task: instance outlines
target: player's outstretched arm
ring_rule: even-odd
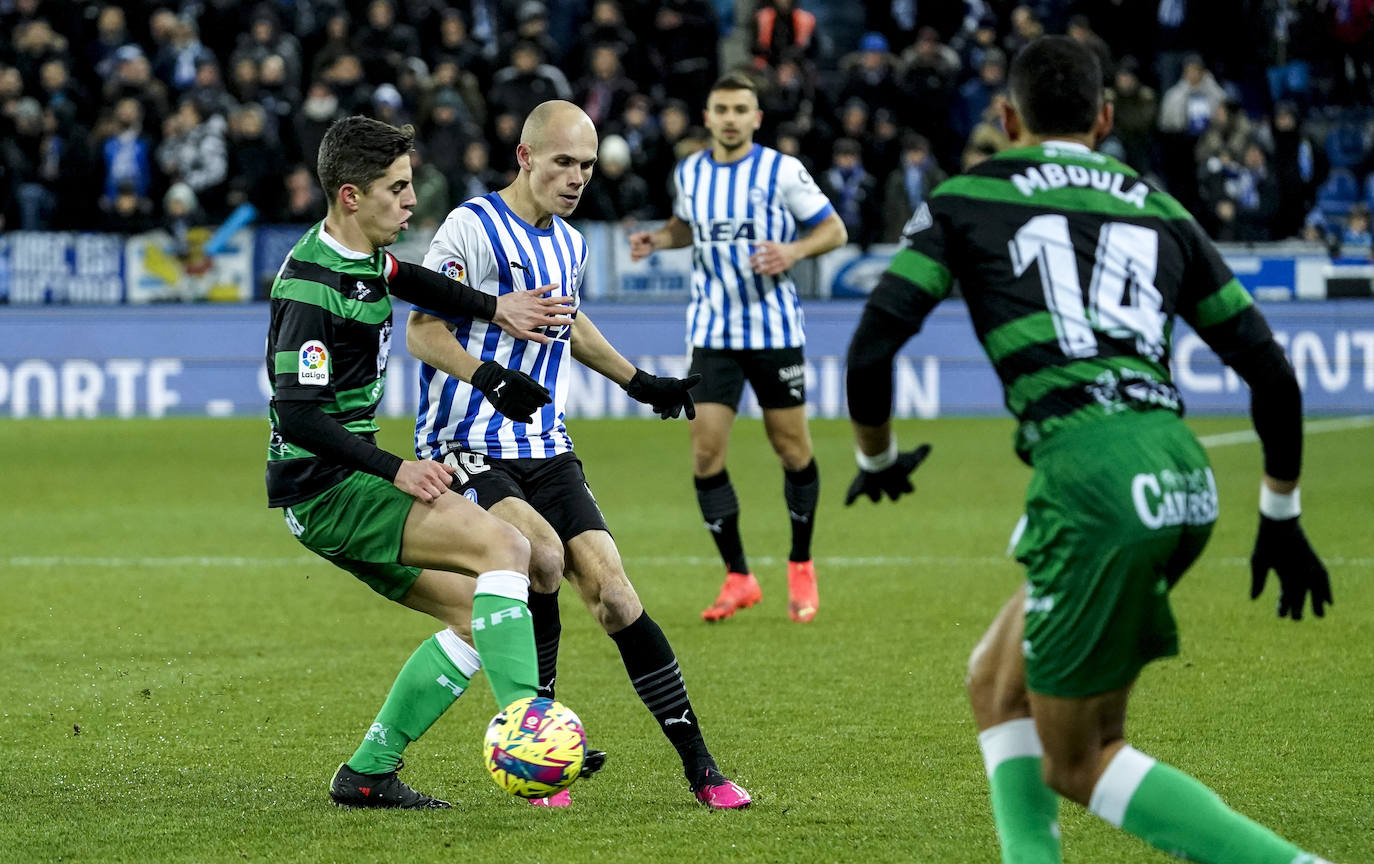
[[[664,419],[675,418],[684,412],[689,420],[695,418],[694,402],[689,392],[700,380],[700,375],[692,375],[685,379],[655,376],[637,368],[616,350],[583,311],[573,325],[571,335],[573,356],[578,361],[620,385],[633,398],[648,405]]]
[[[1301,391],[1293,371],[1277,342],[1270,340],[1226,359],[1251,389],[1251,416],[1263,450],[1264,468],[1259,501],[1259,527],[1251,559],[1251,599],[1260,597],[1271,569],[1279,580],[1277,616],[1300,620],[1309,595],[1313,613],[1320,618],[1333,601],[1328,572],[1312,548],[1299,523],[1301,508],[1298,484],[1302,451],[1302,418]]]
[[[685,247],[692,243],[691,227],[674,214],[662,228],[651,232],[645,231],[630,233],[629,238],[632,261],[638,261],[659,250]]]
[[[479,291],[433,270],[391,258],[394,263],[394,275],[390,277],[389,288],[392,294],[417,306],[451,317],[469,317],[490,321],[515,338],[544,343],[551,341],[541,328],[571,325],[573,308],[565,302],[567,298],[548,296],[558,285],[546,285],[534,291],[513,291],[498,297]]]
[[[498,412],[517,422],[531,423],[535,412],[552,400],[548,391],[525,372],[506,368],[492,361],[483,362],[469,353],[453,336],[445,320],[412,310],[407,323],[407,350],[420,361],[471,384],[482,393]]]
[[[904,290],[889,280],[877,289],[867,305],[850,343],[847,358],[847,387],[849,411],[856,441],[855,453],[858,470],[846,493],[845,505],[852,505],[862,494],[877,503],[885,493],[892,501],[915,490],[909,477],[930,453],[930,444],[923,444],[910,451],[901,452],[891,431],[892,378],[894,357],[919,325],[897,317],[882,307],[884,296]]]
[[[841,218],[836,213],[831,213],[802,238],[789,243],[765,240],[757,243],[750,257],[750,265],[756,273],[769,276],[778,275],[788,270],[801,259],[822,254],[845,244],[848,239],[847,231]]]

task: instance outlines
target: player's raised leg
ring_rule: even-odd
[[[676,656],[661,628],[646,612],[624,570],[619,553],[610,534],[602,530],[584,531],[567,542],[568,579],[574,584],[588,608],[616,644],[633,687],[681,758],[685,775],[698,802],[717,809],[740,809],[752,802],[749,794],[722,774],[707,747],[689,697]]]
[[[690,424],[694,478],[696,493],[704,522],[714,541],[724,563],[727,575],[714,603],[701,613],[704,620],[719,621],[761,601],[761,588],[748,567],[739,530],[739,506],[737,497],[725,466],[731,428],[735,418],[735,411],[730,405],[714,402],[697,402],[697,417]]]
[[[818,586],[811,550],[820,486],[820,478],[814,458],[806,417],[806,408],[804,404],[783,408],[765,408],[763,412],[765,430],[770,443],[781,460],[784,471],[784,497],[791,525],[791,546],[788,557],[789,617],[800,623],[812,622],[819,608]]]
[[[1042,747],[1029,710],[1021,648],[1024,618],[1025,588],[1021,588],[1007,602],[971,654],[966,683],[990,787],[991,802],[1004,864],[1058,864],[1061,860],[1058,818],[1058,795],[1047,786],[1042,776]]]

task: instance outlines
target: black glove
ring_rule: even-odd
[[[922,444],[914,450],[900,453],[894,463],[881,471],[873,472],[860,469],[850,485],[845,498],[845,505],[849,506],[861,495],[867,495],[873,503],[880,501],[882,493],[886,493],[889,498],[895,501],[903,494],[910,493],[915,489],[908,476],[925,460],[931,449],[930,444]]]
[[[694,419],[696,414],[693,400],[689,392],[701,379],[701,374],[694,374],[685,379],[655,376],[637,368],[635,374],[623,388],[630,397],[642,403],[648,404],[663,419],[676,418],[685,410],[687,419]]]
[[[1277,608],[1278,616],[1301,620],[1306,596],[1311,593],[1312,611],[1318,617],[1324,616],[1324,606],[1333,604],[1328,572],[1311,547],[1298,523],[1298,517],[1280,520],[1272,519],[1261,514],[1257,538],[1250,560],[1252,576],[1250,599],[1258,598],[1264,588],[1268,573],[1272,569],[1276,572],[1280,587]]]
[[[533,422],[533,413],[552,401],[548,391],[534,379],[524,372],[508,369],[493,361],[488,361],[481,364],[473,374],[471,380],[472,386],[481,392],[498,412],[513,420],[523,423]]]

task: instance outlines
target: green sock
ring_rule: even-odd
[[[527,576],[513,571],[489,571],[478,576],[473,604],[472,623],[473,638],[499,709],[503,709],[518,699],[537,695],[538,672],[532,620],[527,604],[529,581]]]
[[[1004,864],[1058,864],[1062,860],[1057,819],[1059,798],[1044,782],[1042,774],[1042,747],[1031,718],[1022,718],[1002,723],[981,732],[978,737],[989,779],[993,812]]]
[[[1311,864],[1320,860],[1225,805],[1216,793],[1195,779],[1128,746],[1115,755],[1094,787],[1090,803],[1091,811],[1108,822],[1135,835],[1168,854],[1204,864]]]
[[[456,700],[467,687],[471,677],[480,667],[479,655],[446,628],[421,644],[403,666],[382,707],[362,742],[347,764],[354,771],[370,774],[395,771],[405,747],[424,733]]]

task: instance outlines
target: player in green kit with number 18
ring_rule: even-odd
[[[453,470],[436,461],[406,461],[377,447],[375,411],[382,398],[391,334],[391,295],[457,315],[471,315],[495,322],[520,339],[543,340],[542,328],[569,324],[571,308],[536,291],[491,298],[421,267],[399,262],[383,250],[403,230],[415,204],[409,155],[414,131],[352,116],[332,125],[319,147],[318,174],[329,201],[327,217],[299,239],[273,281],[266,361],[273,392],[267,478],[269,506],[283,508],[287,527],[305,547],[351,573],[381,595],[439,619],[446,627],[420,645],[402,668],[387,699],[354,755],[337,770],[330,787],[331,799],[343,806],[425,809],[449,806],[447,802],[416,792],[397,778],[403,748],[422,734],[462,693],[477,670],[484,666],[499,707],[536,693],[538,678],[528,595],[529,542],[515,529],[448,489]],[[501,369],[483,385],[499,392],[508,414],[528,414],[550,400],[546,391],[522,373]],[[367,632],[348,632],[347,640],[367,643]],[[584,774],[600,766],[591,752]]]
[[[1252,596],[1258,596],[1271,567],[1279,574],[1279,613],[1299,620],[1308,595],[1318,617],[1332,600],[1328,576],[1298,526],[1302,432],[1301,393],[1290,366],[1261,315],[1188,213],[1121,163],[1091,151],[1112,124],[1096,55],[1066,37],[1046,37],[1029,44],[1012,63],[1003,122],[1016,147],[941,185],[905,227],[904,243],[869,300],[850,347],[847,377],[859,468],[846,499],[901,497],[926,449],[900,452],[890,428],[893,357],[958,279],[977,334],[1005,388],[1006,404],[1019,421],[1016,450],[1034,469],[1026,500],[1026,526],[1015,551],[1027,570],[1027,584],[1010,599],[972,654],[967,681],[1005,863],[1059,863],[1058,795],[1166,852],[1193,861],[1217,864],[1315,864],[1321,860],[1232,810],[1199,781],[1136,750],[1123,739],[1128,692],[1145,663],[1179,650],[1168,592],[1203,549],[1217,516],[1217,492],[1206,454],[1181,419],[1182,406],[1167,366],[1173,319],[1178,314],[1251,386],[1253,420],[1264,454],[1259,534],[1252,560]]]

